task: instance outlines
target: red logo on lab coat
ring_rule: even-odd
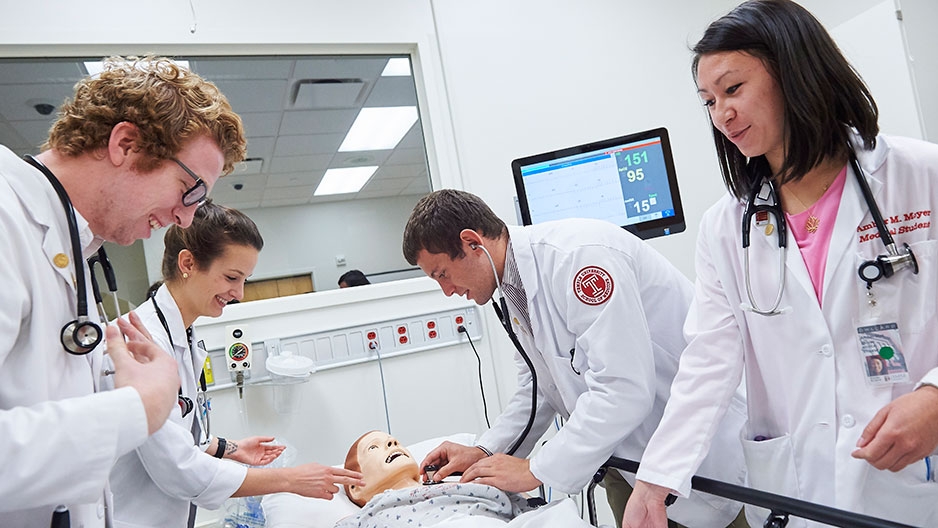
[[[573,290],[579,300],[585,304],[590,305],[599,305],[604,303],[610,298],[614,288],[614,284],[611,276],[602,268],[595,266],[588,266],[581,269],[576,275],[573,282]]]

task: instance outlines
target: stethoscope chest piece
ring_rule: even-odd
[[[902,251],[895,254],[878,255],[876,259],[864,261],[858,268],[858,275],[867,285],[868,289],[872,287],[873,283],[883,278],[891,277],[898,270],[911,266],[913,274],[918,274],[919,270],[917,260],[908,243],[904,243]]]
[[[92,351],[100,342],[103,337],[100,326],[84,317],[79,317],[79,319],[67,323],[63,328],[61,334],[61,342],[66,351],[75,355],[84,355]]]

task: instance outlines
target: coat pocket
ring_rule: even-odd
[[[870,467],[863,492],[864,513],[876,517],[913,526],[931,527],[938,526],[938,483],[926,480],[929,471],[923,459],[897,472],[883,471]],[[932,461],[938,458],[932,456]]]
[[[794,459],[792,442],[790,434],[763,440],[753,440],[744,426],[741,441],[745,460],[747,465],[749,486],[755,489],[784,496],[797,498],[801,496]],[[746,504],[745,508],[747,520],[751,526],[761,526],[770,514],[769,510]],[[801,528],[807,526],[803,519],[791,517],[788,528]]]

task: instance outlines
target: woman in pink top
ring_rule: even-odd
[[[790,0],[755,0],[744,3],[710,25],[694,49],[693,70],[700,98],[708,109],[719,162],[729,194],[711,208],[701,222],[696,254],[697,288],[685,327],[688,341],[665,413],[643,456],[638,481],[624,514],[624,527],[666,527],[663,501],[670,491],[685,496],[736,386],[745,372],[749,421],[741,439],[751,487],[916,526],[938,526],[938,488],[928,459],[938,446],[938,227],[930,218],[938,202],[938,146],[916,140],[878,135],[877,108],[869,91],[819,22],[806,10]],[[861,264],[887,252],[859,186],[865,180],[898,246],[915,252],[917,274],[909,267],[870,285],[857,274]],[[746,203],[754,186],[765,187],[773,182],[788,230],[781,230],[781,219],[757,215],[743,226]],[[868,358],[877,357],[902,366],[886,375],[870,373]],[[761,526],[767,512],[746,508],[750,524]],[[769,305],[778,295],[780,300],[773,316],[760,313],[753,305]],[[779,265],[778,233],[788,237],[786,259]],[[741,227],[750,229],[749,254],[742,249]],[[820,526],[794,517],[788,527]]]

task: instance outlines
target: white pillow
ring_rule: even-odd
[[[343,487],[339,485],[339,492],[330,500],[309,498],[290,493],[276,493],[262,497],[262,504],[265,515],[267,528],[333,528],[336,522],[347,516],[355,514],[361,509],[351,502],[345,494]],[[424,459],[426,455],[444,441],[449,441],[465,445],[473,445],[476,435],[469,433],[460,433],[426,440],[406,447],[418,463]]]

